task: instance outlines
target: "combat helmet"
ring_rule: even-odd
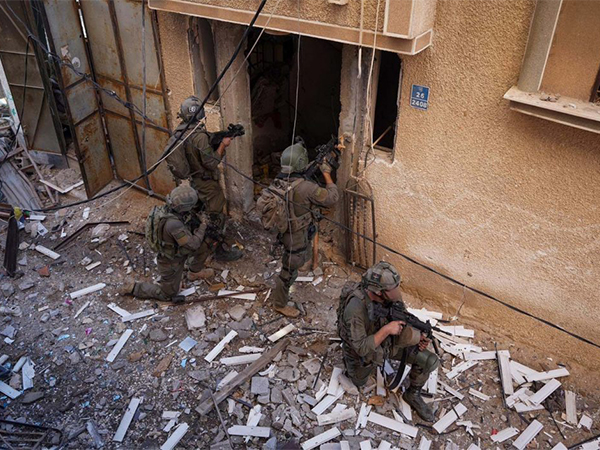
[[[167,205],[174,211],[178,213],[183,213],[191,211],[198,201],[198,196],[195,190],[188,185],[180,185],[171,191],[167,198]]]
[[[205,117],[205,112],[203,106],[201,109],[202,102],[198,97],[194,96],[190,96],[182,102],[178,116],[180,118],[185,122],[188,122],[194,118],[197,122]],[[197,113],[199,109],[201,111]]]
[[[301,172],[305,169],[309,162],[307,149],[300,143],[295,143],[284,150],[281,156],[281,172],[284,174],[290,174],[296,172]]]
[[[401,276],[393,265],[383,261],[381,261],[376,264],[367,270],[367,272],[363,275],[362,282],[365,289],[375,293],[384,292],[386,297],[390,300],[400,299],[400,288]]]

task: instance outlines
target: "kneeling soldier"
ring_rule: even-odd
[[[186,260],[189,264],[190,275],[201,271],[205,260],[211,249],[204,239],[207,225],[205,220],[199,221],[197,215],[192,211],[198,202],[198,196],[195,190],[189,186],[181,185],[174,189],[167,198],[167,204],[163,206],[155,206],[147,219],[146,230],[146,238],[151,248],[157,252],[157,263],[160,279],[157,283],[141,282],[131,282],[122,289],[122,295],[131,295],[143,299],[152,298],[164,301],[183,301],[183,298],[177,295],[180,290]]]
[[[416,329],[400,321],[392,321],[376,318],[373,313],[373,303],[402,302],[400,288],[400,275],[393,266],[385,262],[379,262],[368,270],[359,283],[347,283],[342,290],[338,312],[338,332],[342,340],[343,356],[347,376],[358,386],[364,385],[377,366],[382,367],[385,359],[399,360],[412,365],[409,377],[410,385],[402,397],[412,407],[423,420],[432,422],[434,418],[433,410],[423,401],[420,393],[430,374],[439,364],[439,360],[435,353],[425,350],[431,341]]]

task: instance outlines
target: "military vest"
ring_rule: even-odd
[[[162,206],[155,206],[147,218],[145,232],[146,239],[149,245],[152,250],[165,256],[170,259],[175,259],[178,255],[178,249],[176,245],[171,243],[165,242],[164,237],[164,227],[167,220],[170,218],[180,220],[174,213],[169,210],[168,206],[164,205]]]

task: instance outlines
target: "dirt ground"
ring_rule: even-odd
[[[4,315],[1,333],[13,337],[2,343],[1,353],[8,356],[5,366],[11,369],[22,356],[29,357],[36,371],[32,387],[14,400],[1,396],[2,418],[61,429],[65,448],[88,449],[100,444],[85,428],[89,421],[96,426],[104,449],[157,449],[169,438],[163,411],[180,412],[173,430],[184,422],[190,427],[177,448],[207,449],[218,443],[227,443],[227,437],[214,410],[207,415],[200,415],[195,409],[232,369],[241,372],[245,366],[227,366],[219,362],[220,358],[239,355],[242,346],[272,347],[266,337],[292,322],[295,326],[289,347],[275,359],[270,372],[260,376],[269,380],[267,393],[253,394],[251,383],[246,381],[220,409],[226,427],[246,424],[250,408],[260,404],[262,416],[258,425],[271,428],[271,439],[231,436],[235,448],[274,449],[291,439],[302,442],[335,426],[343,433],[331,442],[348,441],[352,449],[368,438],[375,449],[383,439],[402,449],[418,448],[422,435],[433,442],[432,449],[452,448],[467,449],[472,442],[482,448],[508,448],[512,440],[494,445],[489,436],[512,425],[522,432],[534,418],[545,426],[528,448],[550,448],[562,441],[567,447],[599,433],[598,398],[577,396],[578,411],[594,419],[591,431],[569,425],[564,421],[563,389],[558,389],[545,406],[553,412],[554,422],[547,410],[519,414],[504,408],[496,360],[484,361],[450,381],[442,374],[461,361],[444,352],[441,379],[466,396],[461,402],[468,410],[460,420],[472,422],[472,436],[465,426],[452,425],[441,436],[413,415],[412,424],[419,427],[418,437],[412,440],[369,422],[365,428],[355,430],[356,418],[320,427],[305,396],[314,397],[322,383],[328,384],[334,366],[343,367],[336,331],[336,308],[341,287],[349,280],[359,280],[359,273],[345,266],[325,242],[319,271],[311,275],[324,280],[314,286],[311,282],[296,283],[292,296],[307,314],[291,321],[270,311],[265,290],[254,300],[221,299],[202,303],[206,325],[189,331],[184,314],[191,307],[144,301],[118,295],[118,291],[128,279],[151,280],[156,276],[154,258],[143,237],[146,215],[154,204],[160,203],[132,189],[85,205],[90,208],[88,219],[84,219],[84,205],[48,214],[43,224],[50,232],[35,238],[20,230],[19,275],[15,280],[1,275],[2,306],[20,306],[21,316]],[[228,235],[244,246],[245,258],[227,265],[209,259],[207,266],[215,269],[215,277],[196,283],[197,293],[190,298],[212,294],[210,287],[222,283],[229,289],[273,286],[279,265],[279,250],[273,239],[250,221],[229,224]],[[61,231],[68,237],[86,222],[127,220],[130,224],[114,226],[95,237],[88,229],[70,244],[58,251],[60,258],[55,261],[33,250],[34,244],[52,248],[61,241]],[[509,349],[514,359],[539,371],[554,369],[560,361],[550,361],[537,352],[529,352],[526,347],[517,345]],[[132,398],[142,399],[122,443],[113,442],[114,435]],[[336,402],[359,411],[362,402],[375,401],[372,386],[355,395],[345,394]],[[107,307],[111,302],[131,313],[155,308],[157,314],[125,323],[117,313]],[[232,329],[238,333],[212,364],[203,358]],[[439,414],[456,406],[459,400],[442,392],[432,398]],[[128,328],[134,331],[113,363],[106,360],[114,344]],[[475,327],[475,344],[493,351],[493,336]],[[73,300],[67,294],[98,283],[107,284],[102,290]],[[391,418],[397,406],[392,396],[372,410]],[[5,381],[19,391],[23,388],[19,371]],[[188,336],[198,342],[188,353],[178,346]],[[467,394],[471,387],[491,397],[487,402]],[[428,307],[418,299],[406,295],[405,300],[414,308]],[[82,196],[81,189],[61,198],[65,204]],[[315,369],[326,355],[325,362],[314,391]],[[101,264],[89,271],[81,262]],[[6,230],[1,229],[0,238],[4,246]],[[156,374],[160,362],[165,370]],[[559,379],[568,386],[570,379]],[[46,266],[50,276],[43,276]],[[88,301],[89,305],[75,316]]]

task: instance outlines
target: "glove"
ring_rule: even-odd
[[[204,239],[207,227],[207,223],[203,221],[199,227],[194,231],[194,236],[198,237],[201,241],[202,240]]]
[[[327,162],[323,162],[319,167],[322,173],[330,173],[332,172],[332,168],[331,167]]]

